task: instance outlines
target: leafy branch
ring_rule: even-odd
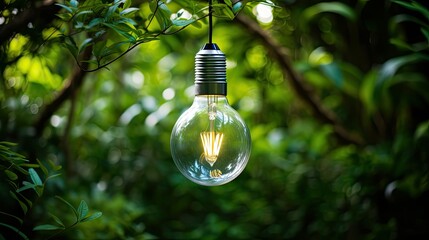
[[[63,32],[61,37],[63,45],[67,48],[81,69],[86,72],[93,72],[106,67],[120,58],[141,44],[157,40],[163,35],[172,35],[177,33],[192,25],[200,27],[199,21],[208,16],[207,6],[198,6],[192,1],[186,1],[180,3],[182,8],[174,14],[169,8],[166,3],[160,0],[151,1],[148,3],[151,13],[145,17],[141,8],[131,7],[131,0],[117,0],[108,4],[98,1],[87,1],[80,4],[77,0],[72,0],[62,4],[56,4],[64,10],[56,15],[70,25],[73,32],[69,33]],[[217,3],[213,5],[213,11],[220,17],[226,17],[232,20],[243,7],[241,1],[234,4],[230,1],[225,1],[225,3]],[[94,66],[93,68],[85,67],[80,57],[84,50],[92,45],[92,58],[84,61]],[[83,38],[81,33],[86,33]],[[186,11],[189,14],[182,14]],[[157,26],[153,26],[156,22]]]
[[[50,213],[51,216],[55,222],[55,224],[45,224],[39,225],[33,228],[34,231],[58,231],[47,239],[49,239],[54,237],[62,233],[71,229],[81,223],[88,222],[96,219],[102,216],[102,212],[98,211],[92,214],[89,214],[89,208],[86,202],[82,199],[77,209],[70,203],[64,199],[59,196],[56,196],[56,199],[58,199],[72,210],[75,216],[75,221],[71,225],[67,226],[65,224],[60,218]]]
[[[50,118],[73,93],[79,89],[87,72],[93,72],[106,67],[122,57],[141,44],[156,40],[162,35],[170,35],[178,33],[191,25],[200,27],[200,21],[208,16],[208,8],[206,3],[202,6],[196,5],[197,1],[184,1],[179,3],[182,8],[174,14],[162,0],[150,1],[149,6],[151,14],[147,15],[141,14],[137,17],[132,18],[134,14],[139,13],[143,10],[131,6],[131,0],[117,0],[110,4],[105,4],[100,1],[86,1],[80,5],[78,1],[73,0],[59,5],[64,10],[57,15],[65,22],[79,30],[69,34],[64,33],[59,37],[63,44],[73,56],[77,64],[69,78],[67,84],[54,100],[45,106],[34,126],[37,136],[41,135]],[[239,1],[234,3],[228,0],[223,3],[217,3],[212,6],[216,17],[226,17],[230,19],[234,18],[246,5]],[[155,23],[162,28],[157,29],[151,25]],[[190,17],[185,15],[185,11],[192,13]],[[89,68],[92,63],[95,67]],[[136,25],[144,27],[137,28]],[[253,1],[245,1],[249,3]]]
[[[29,239],[22,229],[25,218],[33,207],[36,200],[42,197],[47,181],[61,175],[58,171],[62,168],[49,160],[49,168],[39,160],[37,164],[30,164],[25,157],[11,150],[10,147],[17,145],[9,142],[0,142],[0,168],[4,174],[11,188],[9,193],[12,198],[21,208],[23,212],[23,217],[4,211],[0,211],[0,215],[4,216],[7,221],[0,222],[0,226],[14,232],[23,239]],[[96,212],[93,214],[89,215],[89,208],[85,201],[81,201],[76,210],[71,204],[61,197],[55,197],[71,208],[76,217],[76,221],[67,227],[59,218],[50,213],[57,225],[47,224],[36,226],[32,231],[47,230],[61,230],[50,237],[52,237],[72,228],[81,223],[94,220],[102,216],[102,212]],[[32,189],[36,194],[36,198],[32,199],[27,192]],[[29,176],[28,181],[24,180],[20,185],[20,175]],[[35,169],[38,168],[44,173],[44,181]],[[0,238],[5,238],[0,233]]]

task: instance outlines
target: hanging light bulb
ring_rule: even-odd
[[[181,115],[174,127],[171,136],[171,152],[176,165],[183,175],[192,181],[199,184],[209,186],[221,185],[229,182],[236,178],[244,169],[250,156],[251,146],[251,139],[249,130],[239,115],[228,103],[226,96],[227,91],[226,76],[226,61],[225,56],[214,43],[207,43],[197,54],[195,60],[195,98],[192,106]]]

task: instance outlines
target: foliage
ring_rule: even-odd
[[[429,42],[428,5],[425,1],[392,0],[378,1],[214,1],[215,26],[213,38],[228,58],[228,99],[249,125],[253,141],[252,155],[247,168],[235,181],[220,187],[207,188],[190,183],[177,171],[170,157],[169,141],[171,129],[179,116],[193,101],[192,83],[195,54],[207,39],[207,1],[114,0],[78,1],[56,2],[53,20],[40,24],[35,19],[31,28],[26,25],[1,44],[0,59],[0,135],[2,139],[20,143],[15,147],[31,160],[9,150],[12,145],[0,144],[1,197],[6,200],[0,226],[13,234],[41,240],[58,232],[65,239],[145,239],[150,238],[221,239],[425,239],[428,235],[429,165],[428,161],[429,123],[429,91],[427,67]],[[238,13],[248,17],[286,52],[294,70],[312,90],[304,93],[296,91],[282,62],[273,56],[273,51],[284,52],[263,42],[237,19]],[[31,7],[37,12],[44,1],[5,1],[0,28],[13,24],[12,19]],[[308,95],[331,111],[338,121],[333,124],[313,113],[314,108],[302,101]],[[341,141],[336,134],[339,127],[363,138],[362,145]],[[37,129],[37,123],[61,97],[66,98],[47,119],[44,129]],[[86,199],[104,214],[96,221],[86,222],[100,216],[98,211],[90,215],[86,202],[80,199]],[[70,80],[79,75],[85,77],[81,86]],[[57,164],[63,165],[64,175],[57,176]]]
[[[53,163],[49,163],[53,171],[49,171],[47,167],[40,161],[36,164],[32,164],[23,156],[11,150],[9,147],[16,145],[9,142],[0,142],[1,168],[5,176],[7,176],[10,187],[9,194],[13,201],[20,206],[23,216],[7,210],[7,201],[4,201],[3,209],[1,209],[0,213],[2,217],[0,222],[0,226],[4,229],[0,235],[4,239],[5,237],[12,238],[12,236],[24,239],[29,239],[29,234],[22,229],[27,223],[25,222],[38,199],[42,197],[47,181],[60,175],[58,172],[61,168]],[[50,212],[50,216],[56,221],[56,225],[48,224],[42,224],[34,227],[32,231],[43,231],[62,230],[49,237],[49,238],[68,230],[80,223],[91,221],[101,216],[101,211],[88,216],[89,208],[85,201],[82,200],[77,210],[67,201],[57,195],[57,198],[72,209],[76,217],[76,221],[71,226],[66,226],[60,218]],[[21,178],[19,175],[28,175],[31,182],[26,181],[22,181],[22,187],[19,182]],[[44,182],[33,167],[41,169],[45,176]],[[32,189],[36,195],[35,200],[26,190]],[[1,188],[7,187],[2,184]]]
[[[192,24],[198,27],[202,25],[197,21],[207,16],[207,9],[196,2],[192,1],[182,1],[180,4],[176,3],[177,12],[172,12],[167,4],[160,0],[150,1],[146,3],[142,3],[139,7],[131,7],[132,2],[129,0],[118,0],[108,3],[99,0],[97,1],[85,1],[81,4],[77,1],[66,1],[65,4],[57,4],[66,11],[59,14],[60,18],[71,26],[68,31],[60,29],[62,32],[60,40],[78,61],[79,57],[84,50],[91,47],[95,60],[82,59],[83,61],[95,64],[95,69],[85,69],[88,71],[95,71],[108,65],[139,45],[145,43],[156,40],[163,35],[172,35]],[[233,19],[243,4],[239,3],[233,5],[231,1],[227,1],[224,3],[217,3],[213,4],[214,12],[232,19]],[[119,36],[110,36],[114,34]]]

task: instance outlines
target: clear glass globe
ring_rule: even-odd
[[[200,95],[195,97],[194,101],[191,107],[182,114],[176,123],[173,129],[170,142],[173,159],[176,165],[183,175],[192,181],[199,184],[209,186],[221,185],[229,182],[236,178],[244,169],[250,156],[251,148],[251,138],[249,129],[236,111],[229,105],[226,97],[222,95]]]

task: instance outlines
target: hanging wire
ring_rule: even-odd
[[[212,42],[212,34],[213,30],[212,15],[212,0],[209,0],[209,23],[208,36],[208,40],[211,45]]]

